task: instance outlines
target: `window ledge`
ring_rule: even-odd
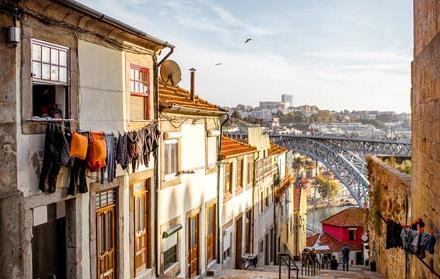
[[[176,262],[165,270],[164,270],[163,274],[169,276],[177,276],[180,272],[180,262],[178,261]]]

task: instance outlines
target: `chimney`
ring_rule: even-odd
[[[196,69],[192,68],[188,71],[190,71],[190,99],[194,101],[195,97],[195,73]]]

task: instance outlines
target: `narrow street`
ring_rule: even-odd
[[[222,270],[213,278],[224,279],[279,279],[278,266],[262,266],[253,271],[251,270],[244,270],[226,269]],[[299,278],[318,278],[330,279],[357,278],[371,279],[376,278],[386,278],[379,273],[369,271],[366,267],[352,267],[350,271],[346,271],[338,270],[335,271],[331,270],[321,270],[317,276],[305,276],[299,275],[298,279]],[[287,278],[287,271],[283,269],[283,274],[281,278]],[[291,278],[295,278],[295,274],[291,274]]]

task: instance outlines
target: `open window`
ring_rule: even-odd
[[[150,92],[150,86],[149,69],[141,66],[131,64],[130,67],[130,116],[132,120],[146,120],[150,119],[150,100],[149,96]]]
[[[32,39],[32,116],[63,118],[68,118],[69,116],[68,80],[68,75],[69,71],[68,64],[68,57],[69,49],[65,47],[34,39]]]
[[[166,179],[174,177],[179,174],[178,173],[178,140],[176,139],[171,139],[173,140],[169,140],[165,141],[164,155],[165,165],[164,163],[165,179]]]
[[[356,233],[357,229],[355,228],[349,228],[348,231],[348,240],[351,241],[355,241],[356,239]]]

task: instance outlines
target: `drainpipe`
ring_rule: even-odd
[[[217,199],[216,203],[217,211],[216,209],[217,229],[217,239],[216,237],[217,243],[217,264],[221,264],[221,257],[222,253],[220,252],[221,250],[220,234],[221,232],[220,215],[220,208],[221,210],[220,203],[220,183],[221,161],[222,161],[221,154],[221,140],[223,132],[223,126],[228,122],[229,118],[229,114],[225,114],[226,118],[220,125],[220,133],[217,152],[217,163],[218,167],[217,174]]]
[[[159,276],[159,244],[160,238],[159,233],[158,210],[158,196],[160,188],[159,175],[159,152],[160,144],[154,152],[154,194],[154,205],[156,209],[154,212],[154,253],[155,257],[154,262],[155,277],[158,278]],[[161,64],[174,52],[174,46],[167,44],[166,47],[168,47],[170,50],[161,61],[157,62],[157,57],[153,56],[155,67],[153,67],[153,71],[154,93],[154,120],[159,120],[159,101],[158,78],[158,69]],[[157,126],[160,122],[158,121]]]
[[[254,173],[252,193],[252,213],[251,232],[251,249],[252,253],[255,253],[254,248],[254,240],[255,214],[255,197],[256,179],[256,167],[255,169],[256,163],[259,159],[260,155],[258,149],[257,151],[257,156],[254,160],[254,170],[253,168]]]

